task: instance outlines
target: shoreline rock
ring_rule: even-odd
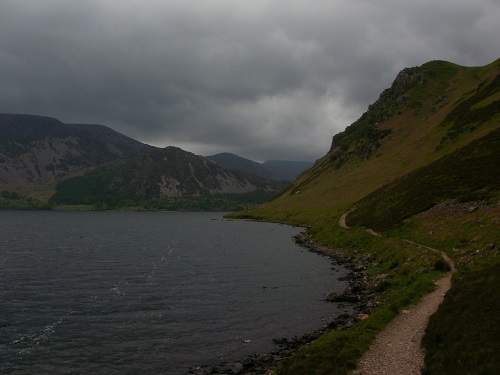
[[[304,232],[294,235],[295,242],[313,252],[328,257],[334,265],[341,265],[350,270],[344,280],[348,280],[348,286],[343,293],[332,292],[325,298],[325,302],[336,302],[349,303],[352,313],[340,313],[331,321],[314,331],[301,334],[288,338],[272,338],[277,347],[274,351],[262,354],[252,354],[242,359],[233,362],[222,362],[216,365],[206,365],[190,369],[188,373],[201,375],[216,374],[255,375],[268,373],[275,368],[281,362],[303,348],[307,346],[327,332],[344,330],[349,328],[359,320],[366,319],[374,307],[378,304],[372,291],[374,286],[369,283],[365,267],[373,260],[373,256],[358,253],[348,254],[340,250],[333,250],[319,245],[310,240]]]

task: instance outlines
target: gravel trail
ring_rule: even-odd
[[[451,278],[456,269],[454,264],[447,254],[420,244],[407,240],[405,241],[441,254],[442,258],[450,265],[450,272],[436,282],[437,289],[422,298],[419,303],[404,310],[380,332],[372,343],[369,349],[361,358],[357,369],[350,375],[407,375],[420,374],[424,366],[424,360],[425,354],[421,344],[430,316],[434,314],[444,299],[445,294],[451,287]],[[339,219],[339,226],[346,228],[345,219],[350,210]],[[380,235],[374,231],[373,235]]]
[[[424,351],[421,346],[421,342],[430,317],[436,312],[438,307],[443,300],[445,293],[451,288],[451,271],[447,276],[437,281],[437,289],[424,297],[417,305],[404,310],[380,332],[367,352],[362,356],[357,369],[351,375],[373,375],[377,374],[392,375],[401,375],[420,374],[424,364]]]

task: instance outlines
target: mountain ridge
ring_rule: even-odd
[[[159,148],[144,144],[117,132],[103,125],[91,124],[64,123],[51,117],[19,114],[0,114],[0,130],[2,134],[0,141],[0,188],[4,204],[6,197],[16,197],[15,207],[30,207],[31,200],[23,205],[19,205],[20,197],[37,198],[43,202],[48,201],[52,204],[83,204],[119,208],[132,204],[136,206],[149,205],[155,200],[153,208],[198,209],[195,201],[203,205],[203,210],[211,207],[210,201],[215,199],[215,208],[220,209],[235,209],[270,198],[284,186],[284,180],[272,181],[238,169],[223,168],[208,159],[174,147]],[[72,192],[64,191],[65,186],[71,186]],[[168,203],[158,200],[177,201]],[[207,199],[200,203],[201,196]]]
[[[41,185],[50,183],[81,169],[96,166],[122,158],[132,157],[152,147],[130,138],[102,125],[72,124],[65,124],[54,118],[34,115],[0,114],[0,129],[2,136],[0,143],[0,161],[2,168],[0,172],[0,183],[6,186],[10,185],[37,184]]]
[[[262,163],[260,163],[247,159],[231,153],[221,153],[205,157],[216,162],[225,167],[244,171],[261,177],[275,181],[290,182],[294,180],[299,174],[313,165],[313,162],[301,161],[275,160],[267,160]]]
[[[293,194],[300,190],[303,198],[304,188],[324,173],[330,174],[329,179],[338,173],[341,177],[334,178],[341,184],[343,180],[360,188],[358,200],[367,193],[413,170],[456,150],[471,141],[486,134],[497,126],[498,112],[492,116],[489,122],[457,137],[451,141],[446,141],[447,127],[441,123],[454,106],[455,101],[464,102],[464,95],[472,96],[481,84],[495,81],[496,74],[490,72],[500,69],[500,59],[485,67],[467,68],[444,62],[428,62],[421,67],[422,75],[439,78],[424,80],[423,85],[415,86],[405,93],[405,106],[389,116],[385,113],[383,123],[376,120],[380,114],[379,107],[374,104],[355,122],[344,131],[333,137],[331,150],[312,167],[310,172],[296,180],[280,195]],[[356,192],[350,189],[349,194],[344,195],[342,200]],[[394,106],[394,103],[387,103],[386,107]],[[359,166],[364,162],[368,163],[363,165],[363,172]],[[375,119],[367,123],[364,119]],[[487,74],[482,81],[481,74]],[[456,92],[453,98],[451,92]],[[468,78],[462,79],[465,74]],[[346,201],[346,204],[355,203]],[[495,98],[499,95],[497,90]]]
[[[97,205],[101,208],[143,207],[150,209],[203,209],[226,210],[251,203],[256,199],[269,198],[282,188],[282,184],[264,179],[244,172],[225,168],[210,160],[173,146],[163,148],[156,148],[142,153],[135,157],[110,163],[79,176],[59,182],[56,193],[51,197],[49,202],[56,205]]]

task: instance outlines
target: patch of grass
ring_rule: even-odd
[[[497,262],[500,254],[500,232],[498,228],[500,221],[500,206],[496,203],[477,207],[467,204],[460,204],[456,202],[448,202],[414,217],[386,233],[390,236],[408,239],[446,252],[454,261],[458,269],[458,277],[487,267]]]
[[[497,375],[500,368],[499,338],[500,334],[500,318],[498,314],[500,310],[500,262],[481,270],[468,274],[456,281],[436,314],[432,316],[422,342],[427,350],[424,374],[428,375],[449,374],[463,375],[482,374]]]
[[[463,133],[474,129],[483,122],[489,120],[496,115],[500,113],[500,100],[495,100],[485,105],[485,101],[489,98],[498,93],[500,89],[500,73],[489,83],[482,82],[478,87],[475,93],[465,100],[461,102],[446,116],[441,125],[447,128],[447,133],[442,142],[454,138]],[[481,107],[476,105],[483,102]]]
[[[449,81],[459,73],[463,68],[455,64],[449,62],[436,60],[437,61],[431,61],[421,66],[419,70],[422,84],[418,85],[413,85],[405,94],[410,108],[422,108],[425,104],[429,97],[430,91],[434,95],[439,96],[443,95],[449,86]]]
[[[94,205],[101,201],[113,205],[119,198],[116,193],[109,186],[113,178],[112,171],[106,168],[91,170],[83,176],[78,176],[66,179],[58,183],[56,187],[56,192],[49,200],[50,204],[61,205]]]
[[[476,199],[480,196],[487,198],[493,193],[500,190],[500,176],[498,162],[500,158],[500,128],[483,137],[470,143],[466,146],[381,188],[368,195],[357,203],[358,208],[347,217],[347,225],[359,225],[382,231],[387,230],[412,216],[429,209],[441,201],[454,198],[464,201],[471,199]]]
[[[0,210],[39,210],[50,209],[49,205],[41,202],[38,200],[16,191],[4,190],[0,192]]]

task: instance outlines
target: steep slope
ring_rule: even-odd
[[[447,269],[431,248],[447,254],[458,267],[455,278],[463,290],[457,289],[455,282],[443,305],[431,322],[425,337],[427,373],[490,373],[498,368],[499,325],[498,314],[477,290],[494,291],[500,281],[500,274],[491,271],[498,268],[500,233],[498,226],[500,215],[500,146],[500,59],[484,67],[463,67],[443,61],[433,61],[416,68],[403,69],[394,82],[360,118],[343,132],[335,135],[329,152],[270,202],[232,216],[290,223],[309,227],[303,239],[305,243],[317,243],[342,252],[346,257],[363,262],[362,275],[353,283],[374,300],[359,310],[362,317],[347,330],[328,333],[280,364],[275,374],[346,374],[353,370],[362,353],[368,350],[373,339],[394,317],[434,288],[434,281]],[[344,228],[338,225],[342,216],[347,224]],[[460,344],[443,346],[443,342]],[[380,232],[375,237],[372,227]]]
[[[135,155],[151,147],[129,138],[102,125],[65,124],[53,118],[31,115],[9,114],[0,114],[0,180],[0,186],[4,187],[36,184],[41,185],[49,183],[80,169],[98,165],[122,158],[127,158]]]
[[[491,200],[500,189],[500,127],[490,133],[449,154],[438,160],[416,170],[374,191],[356,203],[356,209],[347,216],[347,226],[357,225],[372,228],[378,231],[386,230],[419,213],[427,210],[446,200],[457,200],[461,202]]]
[[[265,165],[259,163],[239,156],[231,153],[221,153],[205,157],[211,160],[226,168],[238,170],[242,171],[271,180],[276,181],[290,181],[294,180],[287,177],[287,176]]]
[[[406,69],[399,74],[390,89],[385,90],[377,101],[354,123],[343,132],[334,136],[330,151],[309,170],[286,188],[278,197],[255,210],[253,214],[277,221],[284,220],[302,223],[320,219],[324,222],[335,223],[337,217],[356,202],[372,192],[419,168],[423,167],[459,149],[498,128],[500,123],[500,96],[499,87],[500,59],[484,67],[467,68],[441,61],[433,61],[416,68]]]
[[[183,203],[180,208],[209,208],[196,206],[196,202],[203,201],[210,207],[210,203],[205,202],[215,196],[241,195],[241,198],[251,196],[262,201],[262,197],[270,197],[283,188],[282,184],[238,171],[224,168],[212,161],[175,147],[169,147],[162,149],[155,149],[143,153],[136,157],[106,165],[89,172],[82,176],[74,177],[61,182],[57,186],[57,193],[50,199],[53,204],[103,204],[109,207],[135,206],[139,205],[154,208],[170,208],[173,201]]]

